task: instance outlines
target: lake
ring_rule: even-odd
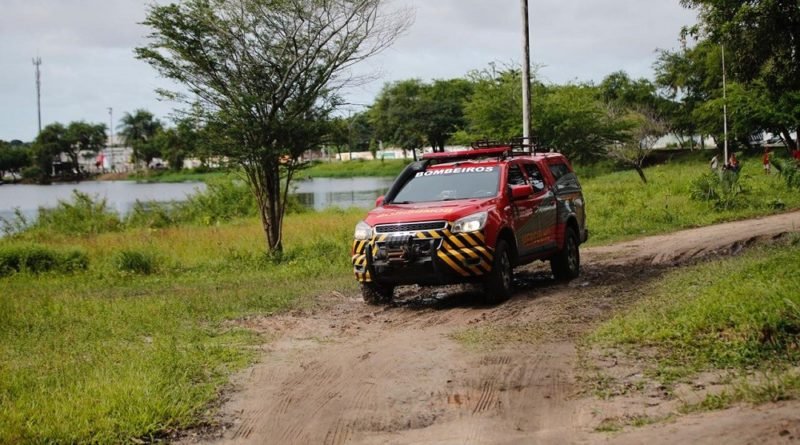
[[[14,209],[19,208],[26,217],[35,217],[38,207],[53,208],[61,200],[71,200],[73,189],[93,196],[107,199],[109,207],[123,215],[128,213],[136,201],[157,201],[161,202],[182,201],[191,195],[205,189],[205,183],[184,183],[154,184],[138,183],[131,181],[90,181],[77,184],[71,183],[46,186],[32,185],[15,185],[7,184],[0,186],[0,217],[13,217]],[[360,177],[344,179],[317,178],[309,180],[292,182],[295,189],[294,194],[302,204],[317,211],[332,207],[350,208],[348,207],[372,208],[377,197],[385,193],[393,182],[393,178],[373,178]]]

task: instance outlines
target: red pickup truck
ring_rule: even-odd
[[[487,303],[499,303],[509,298],[513,290],[513,268],[539,260],[550,261],[555,279],[566,280],[577,277],[580,272],[579,246],[588,239],[584,199],[579,181],[567,159],[562,154],[516,152],[510,144],[457,152],[428,154],[404,170],[384,197],[378,198],[377,205],[355,229],[352,259],[355,275],[361,286],[363,298],[369,304],[390,304],[396,285],[439,285],[473,282],[482,284]]]

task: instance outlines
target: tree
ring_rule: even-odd
[[[427,101],[424,95],[428,86],[419,79],[410,79],[385,85],[369,111],[369,119],[375,129],[376,138],[396,145],[407,151],[413,151],[416,158],[416,151],[422,148],[426,143],[424,121],[426,115]]]
[[[725,44],[732,79],[748,85],[759,81],[775,109],[781,109],[782,119],[773,123],[776,133],[781,135],[790,150],[798,148],[798,140],[792,137],[792,131],[800,131],[800,107],[797,100],[800,95],[800,10],[796,0],[682,0],[682,5],[699,9],[700,25],[684,32],[706,39],[715,45]]]
[[[667,133],[668,127],[661,118],[656,115],[654,111],[646,109],[641,109],[638,111],[634,111],[623,117],[624,125],[628,126],[624,138],[614,142],[607,147],[608,156],[636,170],[643,184],[648,184],[643,168],[644,161],[650,154],[656,142]]]
[[[535,133],[545,147],[551,147],[565,154],[575,161],[589,162],[602,158],[606,146],[617,141],[624,139],[628,124],[607,104],[601,98],[599,89],[590,85],[566,85],[551,87],[539,94],[534,103],[535,110],[534,119]]]
[[[349,71],[353,65],[388,47],[411,23],[408,14],[389,14],[383,11],[384,0],[187,0],[177,4],[151,6],[143,23],[152,29],[147,46],[135,49],[137,57],[146,61],[163,75],[183,85],[189,94],[164,92],[168,97],[189,103],[198,101],[207,122],[221,131],[216,153],[230,158],[242,167],[256,199],[269,251],[282,251],[282,227],[291,181],[296,171],[304,165],[298,159],[305,150],[319,144],[325,132],[324,119],[340,103],[337,91],[360,80]]]
[[[119,134],[123,139],[126,145],[130,146],[133,150],[133,156],[136,161],[143,161],[145,165],[149,165],[153,158],[162,156],[156,145],[152,144],[153,140],[158,132],[163,128],[163,124],[155,118],[153,114],[143,109],[138,109],[132,114],[127,112],[123,115],[119,128]]]
[[[482,139],[508,140],[522,136],[522,120],[521,116],[522,102],[521,71],[511,68],[498,72],[492,64],[489,69],[471,72],[468,77],[474,83],[474,92],[464,106],[464,111],[467,123],[465,134],[460,135],[460,141]],[[538,92],[533,98],[539,98]]]
[[[28,150],[22,147],[16,147],[5,141],[0,140],[0,182],[7,173],[15,174],[19,174],[23,168],[27,167],[30,163],[30,159]]]
[[[86,153],[94,155],[105,147],[107,138],[105,124],[90,124],[83,121],[71,122],[66,129],[64,135],[66,149],[62,151],[69,159],[72,165],[72,169],[78,180],[83,177],[83,173],[80,169],[79,163],[79,159],[82,153]]]

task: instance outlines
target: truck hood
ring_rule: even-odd
[[[371,226],[386,224],[408,223],[443,220],[453,222],[459,219],[490,208],[497,197],[488,199],[462,200],[457,201],[408,204],[389,204],[370,211],[365,222]]]

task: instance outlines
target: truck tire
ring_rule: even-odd
[[[513,269],[507,243],[503,240],[498,240],[495,250],[494,258],[491,272],[485,277],[483,288],[485,301],[489,304],[498,304],[507,300],[512,296],[513,290]]]
[[[552,273],[557,281],[567,281],[578,277],[580,273],[580,257],[578,236],[574,229],[570,227],[565,232],[564,248],[550,259]]]
[[[389,304],[393,301],[394,286],[382,285],[375,283],[363,283],[361,286],[361,292],[364,302],[370,305],[384,305]]]

